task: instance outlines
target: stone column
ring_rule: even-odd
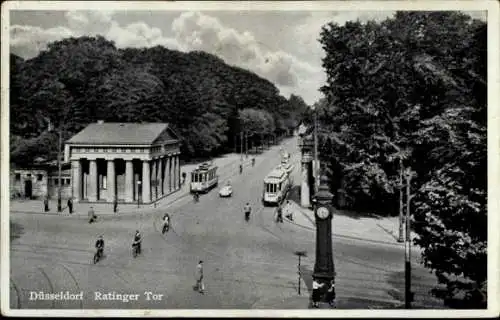
[[[169,179],[170,185],[170,190],[172,193],[175,189],[174,182],[174,171],[175,173],[174,166],[175,168],[174,158],[172,155],[170,158],[169,156],[170,166],[170,181]]]
[[[175,155],[175,188],[176,190],[180,188],[181,186],[181,169],[180,162],[178,154],[176,157]]]
[[[93,202],[97,201],[98,183],[97,164],[96,159],[91,159],[93,160],[89,160],[89,177],[90,181],[88,193],[88,200],[92,202]]]
[[[148,161],[143,161],[142,166],[142,198],[144,203],[150,203],[151,201],[151,181],[150,166],[150,162]]]
[[[82,175],[81,164],[80,160],[72,160],[73,176],[72,182],[73,186],[72,191],[73,189],[73,197],[74,197],[76,201],[80,201],[82,198],[82,192],[81,194],[82,188]]]
[[[156,160],[157,164],[157,173],[156,177],[157,181],[157,198],[161,198],[161,196],[163,196],[162,188],[163,190],[162,175],[162,159],[160,158]]]
[[[107,199],[108,201],[113,202],[116,198],[116,188],[115,190],[116,183],[115,164],[114,160],[107,160],[107,193],[108,191]]]
[[[125,202],[129,202],[129,203],[134,201],[134,187],[133,182],[134,178],[133,171],[133,164],[131,160],[126,160],[125,175]]]
[[[163,190],[163,194],[168,194],[168,170],[168,164],[167,159],[165,156],[160,160],[164,162],[163,163],[162,170],[163,170],[161,183],[162,185]]]
[[[171,191],[171,169],[170,158],[168,155],[165,159],[166,168],[165,169],[165,187],[166,193],[170,193]]]
[[[157,166],[156,164],[157,160],[155,159],[151,161],[151,178],[152,182],[156,180],[157,172]],[[157,190],[156,183],[154,183],[151,189],[152,199],[154,202],[157,198]]]
[[[311,203],[310,202],[310,190],[311,186],[309,186],[309,164],[312,160],[312,157],[310,153],[306,152],[302,154],[302,158],[301,185],[301,206],[304,207],[310,207]]]

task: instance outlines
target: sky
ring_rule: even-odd
[[[34,10],[11,10],[10,15],[10,51],[26,59],[36,56],[48,43],[68,37],[99,35],[113,41],[118,48],[135,47],[150,47],[158,45],[181,51],[201,50],[217,55],[227,63],[250,70],[274,83],[286,98],[292,93],[301,96],[310,106],[322,96],[318,89],[326,82],[326,76],[321,64],[323,51],[318,40],[321,27],[330,21],[343,25],[347,21],[358,19],[363,22],[370,20],[380,21],[392,16],[395,11],[206,11],[166,11],[96,10],[90,11]],[[485,18],[485,11],[467,12],[476,18]]]

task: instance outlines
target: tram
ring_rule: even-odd
[[[285,169],[280,166],[274,169],[265,177],[264,182],[264,187],[262,199],[264,206],[271,205],[279,205],[285,198],[287,194],[291,187],[291,183],[289,175]]]
[[[218,167],[211,162],[207,162],[200,165],[194,170],[191,173],[190,192],[200,192],[205,193],[218,185],[218,176],[217,171]]]
[[[279,166],[280,167],[284,169],[289,175],[291,174],[294,168],[293,164],[291,162],[290,158],[291,158],[289,153],[285,152],[282,156],[281,162]]]

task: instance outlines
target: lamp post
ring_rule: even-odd
[[[294,254],[298,256],[298,294],[301,295],[301,257],[306,257],[307,255],[306,251],[295,251]]]
[[[313,199],[316,225],[316,255],[313,276],[327,283],[334,279],[335,275],[332,244],[332,230],[331,221],[333,217],[333,209],[332,202],[334,195],[329,191],[328,178],[325,176],[321,176],[319,188]]]
[[[314,192],[318,192],[320,183],[319,179],[318,160],[318,127],[317,114],[317,110],[315,107],[313,111],[314,113],[314,156],[313,171],[314,183]]]
[[[58,195],[57,206],[57,210],[59,213],[62,212],[62,201],[61,197],[62,191],[62,165],[61,161],[62,145],[62,129],[63,128],[59,127],[59,133],[58,154],[57,158],[58,170]]]
[[[406,203],[407,208],[406,213],[406,230],[405,253],[405,309],[411,309],[411,303],[413,300],[413,294],[411,291],[411,240],[410,217],[410,203],[411,199],[410,190],[411,185],[410,185],[413,174],[411,168],[407,168],[406,175],[406,190],[407,194]]]

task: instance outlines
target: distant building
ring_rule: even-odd
[[[30,166],[19,166],[11,162],[10,179],[10,194],[11,198],[38,199],[42,199],[46,197],[53,198],[57,198],[59,185],[57,161],[38,161]],[[69,163],[62,163],[61,186],[61,195],[63,199],[71,198],[71,172]]]
[[[152,203],[171,193],[180,189],[180,167],[179,163],[180,143],[177,134],[165,123],[105,123],[100,121],[91,124],[71,138],[65,144],[65,162],[71,162],[72,179],[71,188],[72,197],[78,202],[112,202],[116,201],[126,203]]]

